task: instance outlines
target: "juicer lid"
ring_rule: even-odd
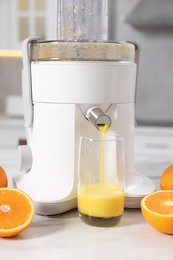
[[[30,61],[54,61],[52,60],[60,61],[109,61],[132,62],[136,62],[137,64],[137,59],[138,47],[135,43],[129,42],[111,42],[105,41],[101,42],[85,41],[43,41],[37,40],[39,41],[34,41],[30,43]]]

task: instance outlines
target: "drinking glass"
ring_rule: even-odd
[[[79,159],[78,194],[78,209],[79,215],[82,221],[88,224],[95,226],[109,226],[117,224],[120,220],[122,216],[124,209],[124,150],[123,137],[115,135],[110,135],[106,134],[104,138],[91,138],[81,137],[80,140]]]

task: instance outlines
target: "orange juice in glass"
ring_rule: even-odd
[[[123,138],[119,136],[113,135],[102,134],[101,138],[81,138],[80,143],[79,177],[78,190],[78,209],[79,215],[82,221],[88,224],[96,226],[109,226],[114,225],[119,222],[123,213],[124,209],[124,157]]]

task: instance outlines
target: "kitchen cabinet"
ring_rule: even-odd
[[[21,49],[21,44],[24,39],[28,37],[34,37],[39,36],[44,39],[56,39],[57,17],[57,0],[50,0],[52,1],[44,0],[0,0],[0,15],[1,19],[0,28],[0,33],[1,37],[0,46],[1,49]]]

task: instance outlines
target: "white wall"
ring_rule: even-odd
[[[21,73],[22,67],[22,59],[20,58],[4,58],[0,57],[0,114],[4,114],[5,113],[6,99],[8,95],[21,95],[22,93]]]
[[[139,124],[168,125],[173,125],[173,29],[164,30],[158,29],[159,30],[149,29],[136,29],[125,23],[125,17],[140,0],[117,0],[116,13],[117,17],[115,26],[116,40],[128,40],[138,42],[140,46],[140,57],[139,72],[137,93],[136,114],[136,119]]]
[[[8,14],[9,9],[8,11],[9,4],[7,0],[1,0],[0,3],[0,15],[1,19],[0,24],[0,36],[1,34],[0,43],[0,48],[4,48],[4,49],[8,48],[9,45],[8,44],[9,40],[8,37],[9,33],[8,35],[9,30],[8,25],[8,18],[9,18],[8,16],[9,12]]]

